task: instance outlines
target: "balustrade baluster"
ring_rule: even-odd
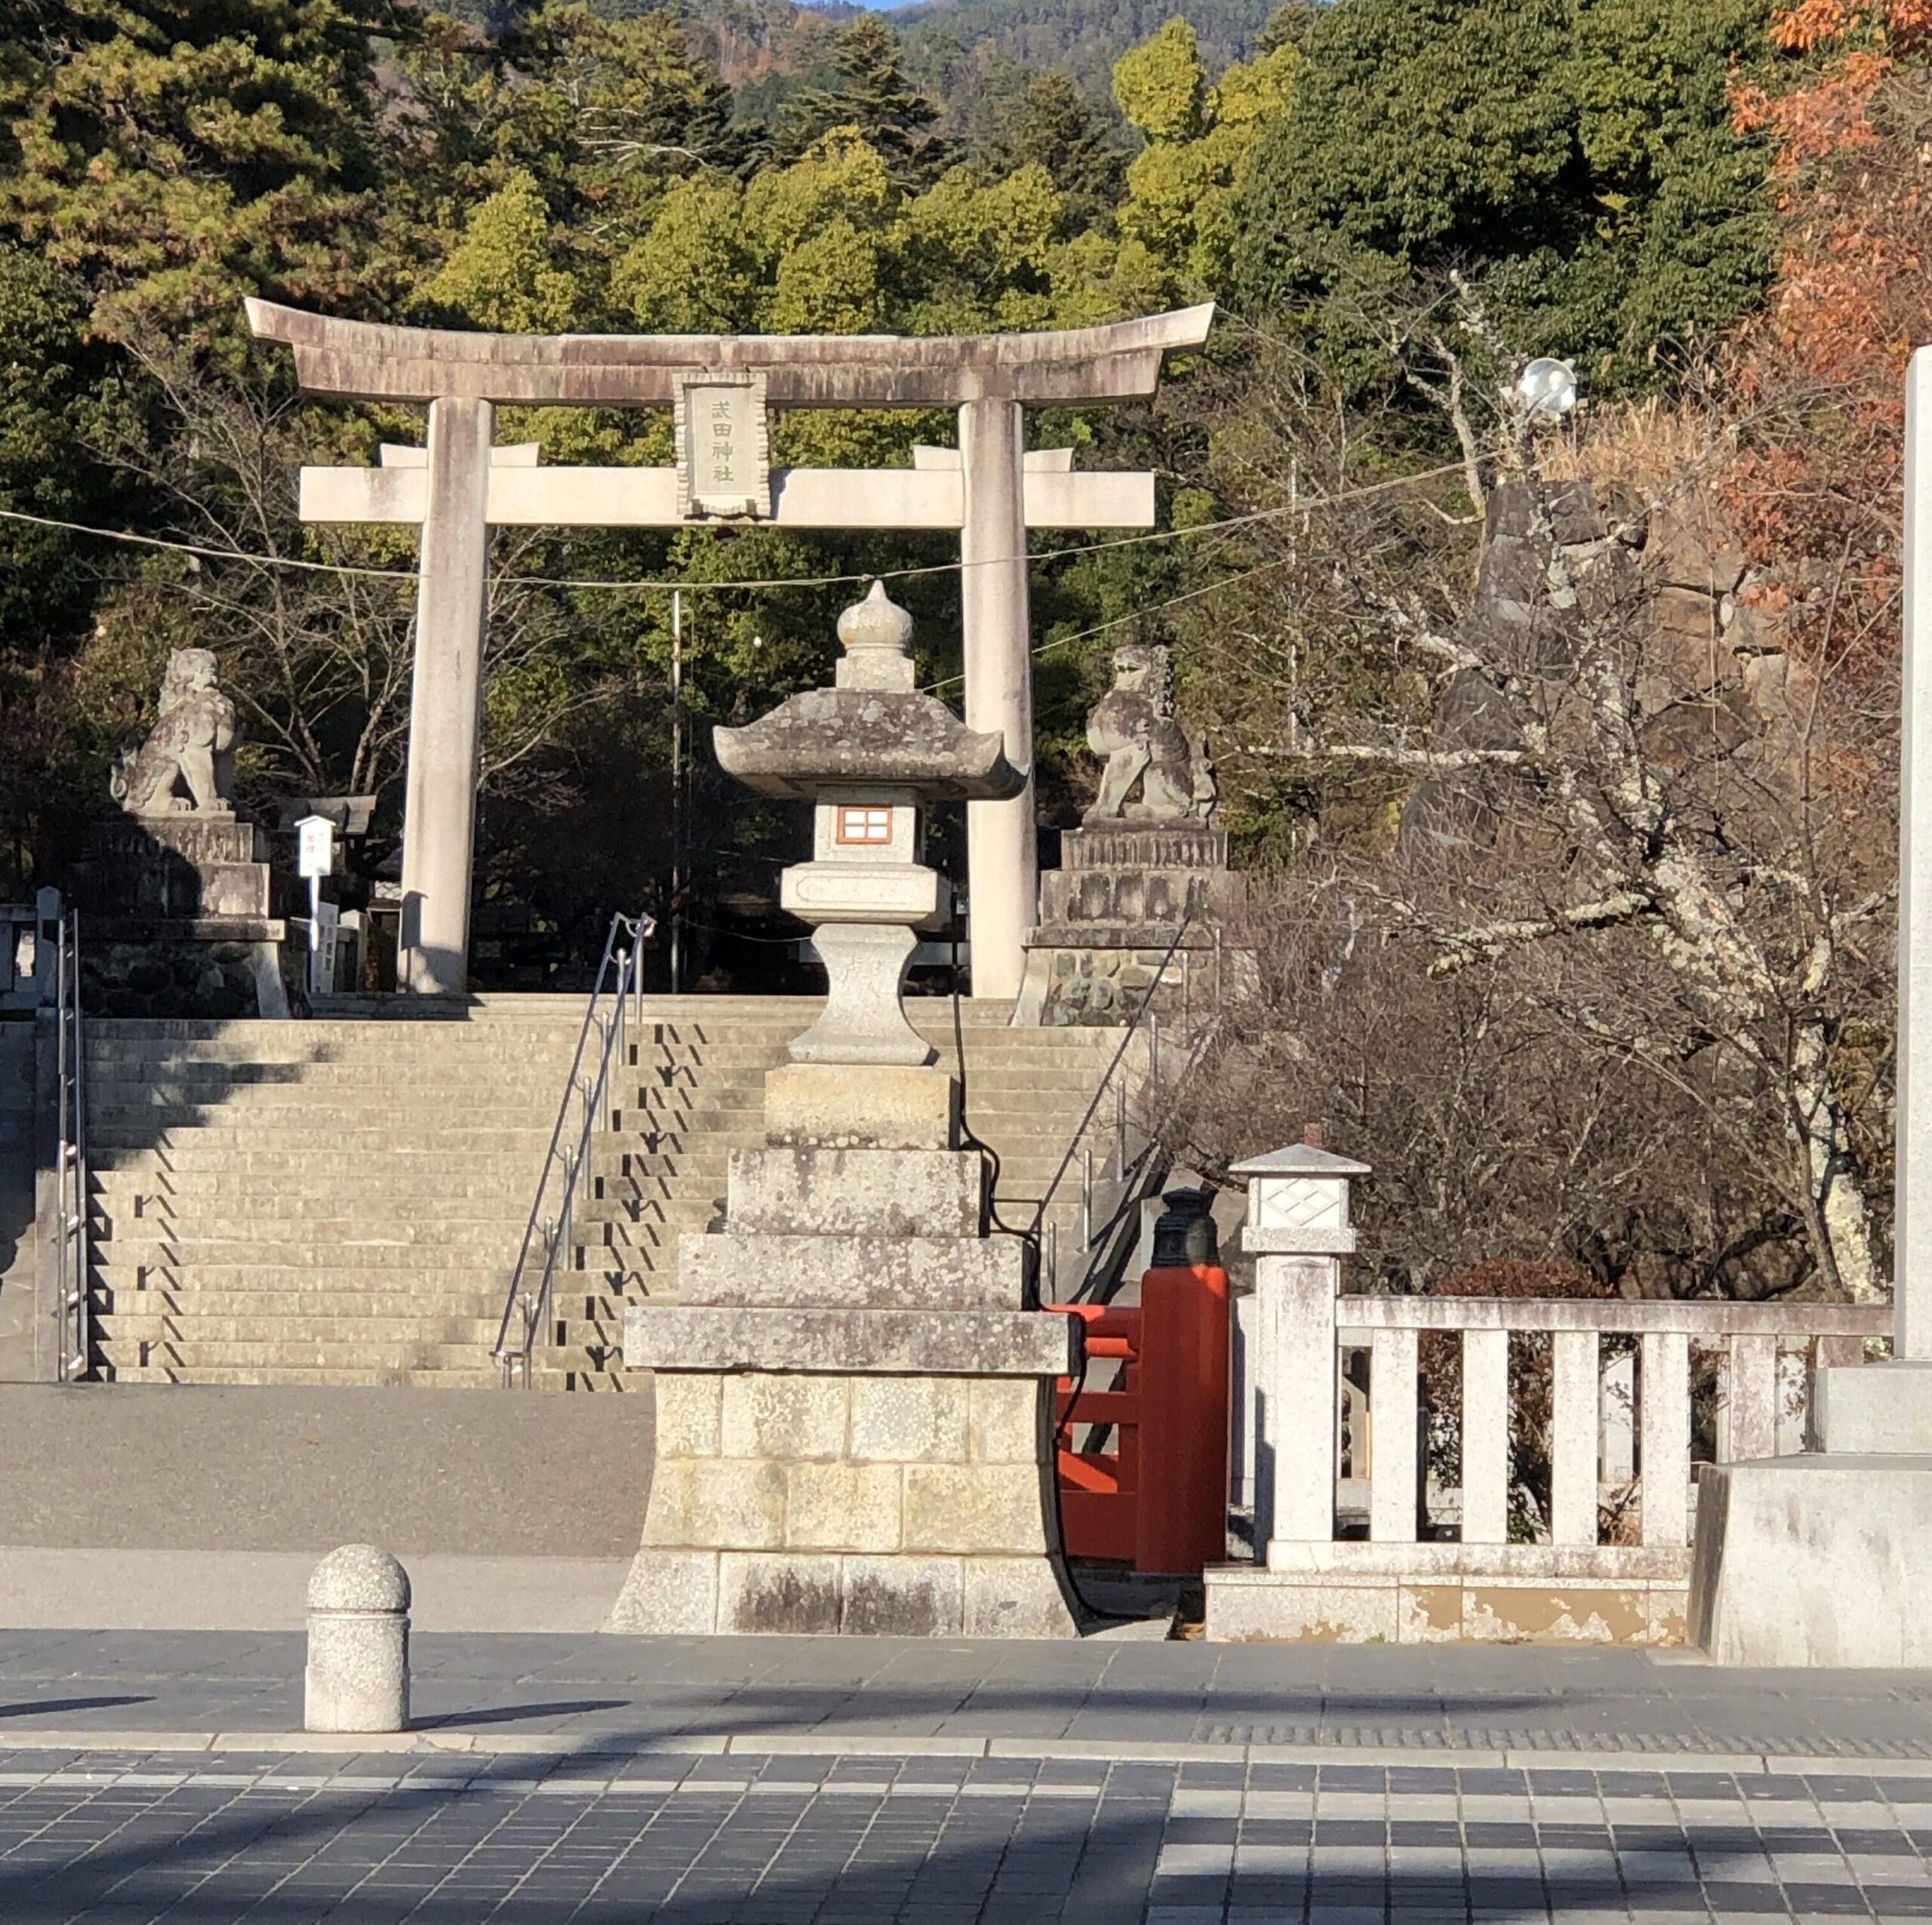
[[[1414,1542],[1417,1521],[1417,1333],[1412,1329],[1377,1330],[1371,1337],[1369,1421],[1374,1438],[1371,1496],[1371,1537],[1375,1542]]]
[[[1730,1339],[1728,1356],[1721,1461],[1743,1461],[1777,1455],[1779,1388],[1778,1339],[1774,1334],[1737,1336]]]
[[[1642,1541],[1646,1546],[1681,1547],[1687,1542],[1687,1512],[1690,1472],[1689,1339],[1683,1333],[1651,1333],[1641,1338],[1641,1471]]]
[[[1462,1542],[1499,1545],[1507,1541],[1509,1435],[1509,1334],[1506,1330],[1470,1330],[1463,1332],[1461,1411]]]
[[[1599,1368],[1598,1331],[1561,1330],[1552,1333],[1552,1492],[1551,1539],[1555,1545],[1593,1545],[1597,1542]]]

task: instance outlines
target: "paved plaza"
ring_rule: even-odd
[[[1626,1651],[983,1644],[853,1640],[429,1637],[417,1639],[414,1731],[386,1739],[301,1739],[297,1636],[0,1631],[0,1918],[8,1925],[397,1924],[426,1921],[918,1921],[1105,1925],[1540,1920],[1932,1919],[1932,1688],[1913,1674],[1732,1673]]]

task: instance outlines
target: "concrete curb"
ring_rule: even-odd
[[[1932,1758],[1757,1752],[1694,1752],[1659,1749],[1582,1751],[1332,1744],[1218,1743],[1183,1741],[1008,1738],[838,1733],[672,1735],[657,1741],[605,1745],[593,1736],[577,1743],[555,1735],[426,1729],[388,1734],[9,1730],[0,1726],[0,1751],[283,1755],[392,1754],[421,1757],[523,1757],[616,1762],[714,1756],[1040,1760],[1110,1762],[1252,1764],[1436,1769],[1719,1773],[1732,1775],[1932,1778]]]

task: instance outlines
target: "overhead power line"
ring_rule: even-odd
[[[685,577],[622,580],[561,577],[504,574],[492,577],[492,585],[620,593],[737,592],[853,586],[964,571],[970,567],[1049,562],[1098,552],[1224,534],[1284,517],[1309,514],[1463,472],[1460,462],[1215,521],[1186,527],[1116,537],[1016,556],[986,558],[824,576],[709,580]],[[89,525],[12,509],[0,509],[0,520],[208,561],[402,583],[418,580],[417,570],[383,568],[230,548]]]

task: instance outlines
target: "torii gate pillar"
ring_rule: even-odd
[[[246,305],[253,333],[293,349],[299,383],[309,392],[430,407],[428,450],[386,450],[382,467],[303,469],[301,515],[307,522],[420,522],[423,530],[405,836],[403,982],[414,993],[457,994],[466,989],[489,529],[502,525],[672,527],[715,518],[823,529],[955,528],[961,531],[966,721],[977,732],[1001,731],[1009,761],[1029,774],[1025,792],[1010,802],[969,804],[969,935],[975,996],[1017,997],[1038,903],[1026,530],[1154,525],[1152,475],[1073,472],[1069,450],[1026,454],[1023,409],[1110,402],[1155,392],[1164,352],[1205,341],[1213,305],[1103,325],[1047,332],[953,337],[518,336],[401,327],[343,321],[251,299]],[[920,450],[911,471],[767,470],[766,405],[780,407],[957,409],[959,451]],[[681,450],[678,469],[537,468],[534,447],[491,450],[495,405],[675,408]]]
[[[421,539],[416,646],[412,675],[399,948],[401,984],[410,993],[461,995],[466,989],[476,789],[480,743],[489,533],[486,513],[494,408],[488,401],[447,397],[431,403],[428,416],[426,506]]]
[[[1010,801],[968,802],[968,892],[974,996],[1010,999],[1019,995],[1025,960],[1025,938],[1036,919],[1038,889],[1026,536],[1023,503],[1024,442],[1023,411],[1018,401],[980,398],[964,404],[958,411],[963,487],[961,602],[965,724],[975,732],[1003,733],[1008,761],[1027,774],[1025,789]]]

